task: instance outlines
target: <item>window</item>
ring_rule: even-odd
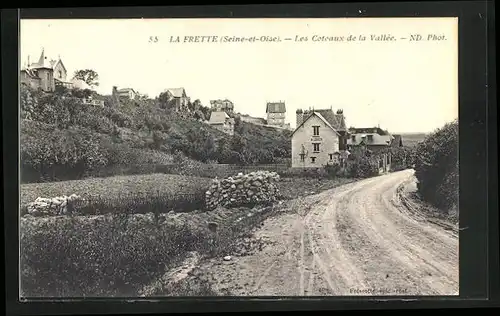
[[[59,71],[59,78],[62,78],[62,71]]]
[[[319,126],[313,126],[313,135],[315,136],[319,136]]]
[[[315,161],[316,157],[311,157],[311,163],[315,163]]]
[[[304,162],[305,158],[305,154],[300,154],[300,161],[303,162]]]
[[[329,158],[331,162],[333,159],[333,154],[329,154]]]
[[[356,135],[352,135],[351,138],[354,143],[356,137],[354,136]]]
[[[313,143],[313,151],[315,152],[319,152],[320,150],[319,146],[321,145],[318,143]]]

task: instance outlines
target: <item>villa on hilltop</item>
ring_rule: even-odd
[[[268,102],[266,106],[267,122],[268,125],[273,126],[285,127],[286,126],[285,122],[286,110],[285,102],[283,101],[279,101],[281,102]]]
[[[211,106],[211,110],[214,111],[218,112],[221,111],[232,113],[234,110],[234,103],[227,99],[222,100],[220,99],[217,100],[211,100],[210,102]]]
[[[167,98],[170,102],[174,102],[173,103],[174,108],[178,111],[185,112],[190,112],[188,105],[190,101],[190,99],[187,95],[185,89],[182,87],[178,88],[169,88],[165,90],[165,93],[167,93]]]
[[[28,56],[27,64],[26,62],[21,69],[20,76],[21,84],[28,86],[34,89],[40,89],[46,92],[54,92],[57,86],[62,86],[69,89],[77,88],[80,89],[91,89],[91,87],[83,81],[78,79],[72,79],[71,81],[67,81],[67,70],[60,56],[57,60],[47,58],[43,49],[37,62],[31,64]]]
[[[209,120],[207,123],[211,126],[229,135],[234,135],[234,124],[235,122],[233,118],[229,117],[229,116],[226,112],[222,111],[213,111],[215,112],[211,112],[211,115]]]

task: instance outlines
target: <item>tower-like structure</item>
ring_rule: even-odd
[[[270,125],[283,127],[285,126],[286,110],[285,102],[283,101],[279,101],[281,102],[268,102],[266,108],[267,120],[267,124]]]

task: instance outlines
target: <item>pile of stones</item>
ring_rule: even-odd
[[[33,202],[28,204],[26,208],[27,214],[34,216],[50,216],[65,215],[71,213],[73,203],[74,203],[83,199],[79,195],[73,194],[69,196],[65,196],[50,198],[43,198],[39,197]]]
[[[279,191],[277,183],[280,179],[279,175],[275,172],[262,171],[258,171],[247,174],[240,173],[236,176],[223,179],[214,179],[209,189],[206,193],[206,206],[208,210],[212,210],[218,207],[234,207],[252,204],[257,204],[276,201],[279,196]]]

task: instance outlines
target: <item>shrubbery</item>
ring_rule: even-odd
[[[27,158],[23,163],[24,174],[23,181],[32,181],[70,179],[78,179],[85,175],[109,175],[116,171],[124,172],[126,168],[115,161],[120,159],[129,165],[149,164],[143,171],[154,170],[153,163],[145,163],[143,159],[132,159],[131,148],[143,150],[149,155],[152,150],[169,154],[179,151],[192,160],[242,165],[272,164],[290,156],[291,147],[288,131],[281,131],[253,125],[236,119],[235,136],[229,136],[197,120],[193,113],[177,113],[168,107],[160,108],[161,99],[141,99],[132,104],[123,100],[118,104],[91,91],[59,89],[53,95],[21,86],[21,113],[22,121],[28,120],[46,124],[45,133],[37,133],[35,129],[28,127],[35,122],[21,123],[21,156]],[[99,152],[99,156],[89,160],[86,156],[87,147],[80,147],[80,139],[71,130],[82,130],[87,135],[94,135],[96,138],[90,155]],[[105,107],[82,104],[81,99],[90,95],[94,98],[105,99]],[[189,106],[209,115],[210,108],[201,106],[199,102]],[[107,143],[103,144],[103,140],[122,145],[114,146]],[[74,163],[69,163],[65,157],[69,155]],[[128,159],[114,158],[114,154],[118,157],[125,155]],[[108,162],[103,161],[100,156],[107,157]],[[140,172],[141,168],[134,166],[135,171]],[[89,166],[96,163],[97,169]],[[76,169],[70,172],[68,168]]]
[[[416,149],[415,166],[415,175],[418,180],[418,189],[421,196],[426,200],[441,209],[448,210],[456,208],[458,201],[458,120],[447,124],[430,135],[426,137],[424,141],[419,144]]]
[[[194,231],[186,226],[175,226],[168,223],[156,224],[151,214],[130,216],[122,215],[91,217],[61,217],[45,219],[21,219],[21,289],[25,297],[37,297],[54,296],[58,297],[107,296],[136,296],[141,286],[160,276],[173,264],[176,258],[181,258],[184,253],[203,247],[205,241],[200,232]]]
[[[35,122],[22,122],[21,145],[21,161],[22,179],[27,181],[80,178],[83,177],[86,172],[94,170],[108,163],[105,153],[99,145],[101,141],[96,135],[85,129],[73,128],[62,130],[55,128],[52,129],[43,124]]]
[[[367,154],[352,154],[346,162],[346,165],[344,173],[346,176],[356,178],[366,178],[378,175],[379,173],[379,158],[377,155]]]
[[[393,171],[397,171],[412,168],[415,163],[415,148],[411,147],[400,147],[391,149],[391,168]]]

